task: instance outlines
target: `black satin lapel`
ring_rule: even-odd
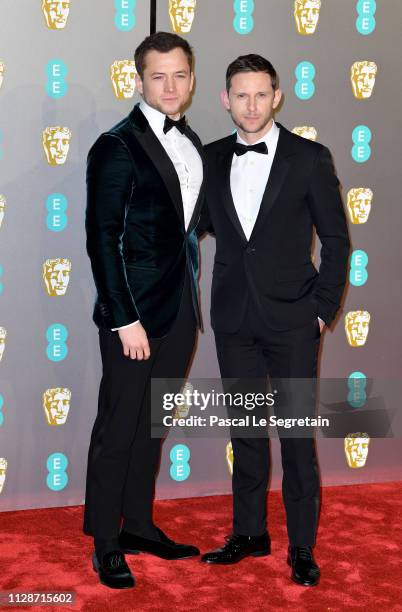
[[[185,132],[186,138],[187,136],[196,149],[199,154],[202,161],[203,167],[203,179],[200,188],[199,194],[195,205],[194,210],[187,229],[187,233],[191,232],[194,226],[194,222],[199,219],[198,218],[201,207],[204,200],[205,193],[206,179],[206,158],[204,150],[200,140],[193,130],[187,125]]]
[[[221,182],[221,187],[223,202],[227,213],[237,231],[244,242],[247,242],[247,238],[244,233],[243,229],[236,211],[231,190],[230,180],[230,176],[233,154],[233,150],[231,146],[227,151],[223,153],[220,159],[220,167],[217,175],[222,177]]]
[[[174,165],[157,137],[148,124],[146,130],[137,130],[137,135],[138,141],[155,166],[163,181],[167,189],[182,223],[184,224],[184,215],[182,198],[180,184]]]
[[[253,231],[258,228],[258,225],[262,224],[269,213],[276,200],[278,197],[288,172],[291,161],[289,158],[281,158],[275,157],[272,166],[269,178],[262,199],[260,208]]]

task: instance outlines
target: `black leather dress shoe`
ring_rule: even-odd
[[[305,546],[301,547],[293,546],[289,546],[287,562],[292,567],[291,579],[298,584],[305,586],[314,586],[318,584],[320,577],[320,570],[314,559],[311,546]]]
[[[153,540],[132,534],[126,531],[122,530],[119,537],[119,544],[124,553],[131,554],[136,554],[139,552],[147,552],[167,560],[183,559],[199,555],[200,551],[195,546],[177,543],[167,537],[162,530],[156,527],[160,540]]]
[[[206,553],[201,557],[201,561],[211,564],[234,564],[249,556],[257,557],[270,555],[271,549],[270,540],[268,534],[255,537],[232,534],[231,536],[225,536],[226,544],[222,547],[210,552]]]
[[[95,551],[93,554],[93,570],[98,573],[99,577],[101,583],[111,588],[118,589],[132,588],[135,584],[134,576],[132,574],[121,551],[117,550],[106,553],[100,562]]]

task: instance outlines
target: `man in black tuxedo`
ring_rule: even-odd
[[[128,116],[99,137],[89,152],[87,170],[87,247],[97,291],[93,320],[98,326],[103,369],[99,395],[98,414],[93,428],[88,459],[84,533],[94,536],[93,566],[103,584],[113,588],[134,587],[134,580],[123,554],[145,551],[166,559],[184,558],[200,554],[197,547],[175,543],[153,524],[152,515],[155,476],[160,458],[160,441],[150,436],[150,378],[183,378],[188,366],[200,321],[197,281],[198,273],[198,248],[195,227],[204,195],[203,162],[204,155],[200,140],[181,116],[181,111],[188,102],[194,81],[192,49],[186,41],[175,34],[160,32],[146,38],[136,50],[137,87],[142,99]],[[121,516],[124,524],[119,534]]]
[[[272,119],[281,98],[277,75],[271,63],[259,55],[250,54],[238,58],[228,67],[224,103],[237,127],[237,133],[210,144],[206,148],[209,171],[205,206],[197,232],[209,231],[217,237],[211,296],[211,322],[214,330],[220,369],[223,378],[315,379],[320,338],[324,326],[331,324],[339,307],[345,283],[349,244],[345,215],[330,154],[326,147],[294,135]],[[266,526],[266,495],[269,467],[269,451],[266,439],[232,437],[234,458],[233,473],[233,533],[222,548],[203,555],[202,561],[209,563],[236,563],[248,555],[261,556],[270,554],[270,540]],[[292,580],[307,586],[318,584],[320,572],[312,553],[317,525],[320,485],[313,437],[280,437],[283,472],[283,495],[286,511],[289,542],[288,562],[292,567]],[[319,272],[310,260],[314,226],[322,244]]]

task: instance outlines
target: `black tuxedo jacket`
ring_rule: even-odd
[[[299,327],[320,316],[328,326],[334,318],[339,307],[346,280],[349,244],[346,220],[339,190],[339,182],[335,174],[329,151],[326,147],[293,134],[279,124],[280,133],[275,156],[256,222],[249,240],[245,236],[236,212],[230,188],[230,172],[236,134],[207,145],[206,153],[209,170],[205,204],[197,233],[208,231],[216,235],[216,247],[211,296],[211,322],[215,332],[230,333],[237,331],[242,321],[249,296],[255,300],[266,323],[271,329],[284,330]],[[322,243],[320,269],[316,269],[311,260],[313,225]]]
[[[178,313],[183,288],[186,266],[190,274],[193,300],[197,320],[200,325],[198,290],[198,245],[194,228],[199,218],[201,204],[204,198],[204,180],[188,229],[184,225],[183,206],[179,180],[173,164],[137,104],[129,115],[110,130],[100,135],[88,154],[87,171],[87,202],[86,217],[87,249],[98,294],[96,299],[93,317],[96,325],[110,329],[123,326],[140,319],[149,337],[158,338],[167,334]],[[204,162],[205,157],[200,140],[188,126],[185,134],[193,142]]]

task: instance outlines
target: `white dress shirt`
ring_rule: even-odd
[[[151,128],[159,140],[173,164],[179,179],[183,204],[184,222],[185,228],[187,229],[191,220],[198,197],[203,177],[203,167],[201,158],[196,148],[188,137],[183,134],[175,127],[171,129],[165,134],[163,130],[166,115],[155,109],[150,106],[142,99],[138,106],[145,116]],[[140,322],[137,321],[118,328],[113,328],[112,331],[125,328]]]

